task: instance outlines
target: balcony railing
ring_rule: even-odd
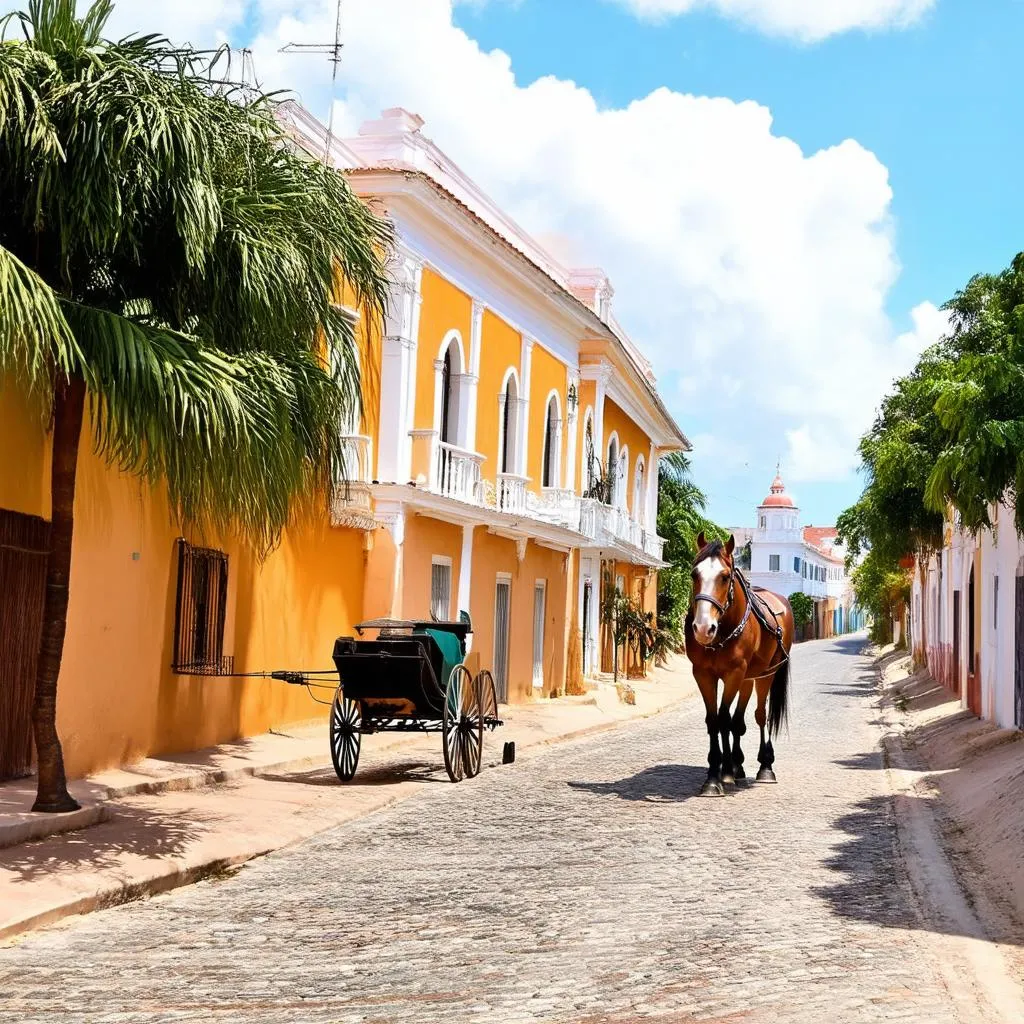
[[[530,478],[508,473],[498,473],[497,486],[496,505],[499,511],[517,515],[525,515],[527,511],[527,484]]]
[[[575,492],[569,489],[561,488],[543,487],[540,493],[527,492],[527,506],[529,513],[535,517],[572,530],[579,530],[581,510],[581,500]]]
[[[373,529],[373,506],[369,486],[371,478],[371,442],[369,436],[353,435],[342,435],[341,465],[342,473],[331,494],[331,520],[334,525],[366,529]]]
[[[438,442],[435,483],[434,489],[439,494],[465,502],[476,504],[480,504],[480,483],[481,477],[480,466],[483,459],[481,455],[445,442]]]

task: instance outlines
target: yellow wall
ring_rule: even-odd
[[[529,438],[527,449],[527,476],[531,477],[530,489],[540,493],[543,480],[543,453],[547,416],[547,399],[551,390],[558,391],[560,415],[563,422],[563,430],[560,477],[561,482],[565,480],[565,465],[567,442],[566,409],[567,367],[541,346],[534,343],[531,360],[531,383],[528,434]]]
[[[427,267],[423,272],[421,290],[422,299],[418,332],[414,429],[429,429],[433,427],[435,392],[435,376],[434,361],[438,359],[441,344],[448,332],[454,329],[460,332],[467,361],[471,358],[469,352],[472,310],[471,298]]]
[[[498,448],[500,405],[499,400],[505,375],[509,368],[515,368],[518,379],[521,363],[522,341],[519,333],[490,310],[485,310],[482,325],[482,341],[477,400],[477,421],[476,450],[486,457],[481,468],[485,480],[496,481],[500,463]],[[522,397],[522,386],[520,382],[520,397]]]
[[[457,595],[461,558],[462,528],[449,523],[409,513],[406,520],[403,560],[403,602],[402,616],[409,619],[427,620],[430,616],[432,559],[433,555],[446,556],[452,561],[450,617],[454,620],[458,618]]]
[[[511,575],[510,642],[509,647],[509,697],[512,702],[527,700],[532,697],[534,588],[538,578],[546,581],[544,665],[546,691],[564,688],[565,670],[565,643],[564,614],[568,577],[565,554],[529,543],[523,561],[519,562],[514,541],[487,533],[482,527],[476,527],[474,538],[471,596],[471,613],[474,630],[474,649],[482,668],[492,668],[494,661],[495,596],[498,572],[505,572]]]
[[[302,690],[274,681],[176,676],[171,673],[177,564],[175,542],[181,532],[172,524],[165,496],[133,478],[110,469],[92,452],[87,423],[80,452],[68,627],[59,684],[58,720],[69,776],[78,776],[154,754],[189,750],[265,731],[274,726],[321,717],[322,710]],[[356,531],[331,528],[324,520],[292,528],[262,564],[236,542],[190,537],[194,541],[220,547],[229,554],[229,603],[224,652],[234,656],[238,672],[280,668],[330,668],[333,640],[360,619],[362,611],[362,535]],[[38,482],[48,458],[48,441],[41,425],[8,390],[0,395],[0,507],[36,514],[49,511]]]
[[[637,454],[643,455],[645,470],[645,479],[649,479],[650,468],[650,439],[619,406],[607,397],[604,404],[602,464],[607,460],[608,444],[613,432],[617,434],[620,453],[624,446],[628,446],[628,474],[626,482],[626,504],[631,513],[636,517],[636,512],[633,508],[634,482]]]
[[[44,427],[44,414],[41,408],[32,405],[13,381],[6,380],[0,374],[0,507],[24,514],[49,518],[51,509],[49,482],[49,448]]]

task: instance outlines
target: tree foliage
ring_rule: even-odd
[[[351,321],[332,303],[341,274],[369,315],[380,315],[387,295],[382,258],[390,234],[336,172],[294,153],[274,116],[275,97],[251,97],[218,83],[219,60],[149,35],[110,42],[102,35],[112,4],[99,0],[79,19],[72,0],[32,0],[27,11],[7,16],[0,52],[0,374],[11,375],[47,403],[55,376],[84,378],[90,395],[95,445],[113,464],[151,480],[163,480],[180,518],[217,529],[236,527],[265,549],[285,526],[296,498],[327,484],[343,467],[337,424],[360,400]]]
[[[803,627],[809,624],[812,620],[814,612],[814,600],[809,596],[800,590],[789,595],[789,601],[796,626]]]

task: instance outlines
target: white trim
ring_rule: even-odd
[[[453,328],[446,333],[439,347],[437,359],[443,360],[445,353],[452,341],[456,342],[458,347],[460,362],[460,367],[458,371],[460,374],[467,372],[467,364],[464,345],[462,338],[461,333],[458,329]]]
[[[462,544],[460,562],[460,570],[456,602],[457,606],[455,612],[457,617],[462,610],[470,613],[471,597],[473,542],[474,525],[465,524],[462,531]]]
[[[498,571],[496,574],[496,582],[507,582],[511,583],[513,578],[511,573],[506,572],[502,571]]]
[[[446,565],[451,568],[453,561],[450,556],[442,555],[431,555],[431,565]]]

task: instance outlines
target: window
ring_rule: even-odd
[[[557,395],[552,395],[548,401],[543,450],[542,473],[542,487],[558,487],[558,471],[560,458],[559,445],[561,423]]]
[[[607,472],[609,477],[610,491],[606,500],[608,504],[614,505],[618,503],[619,481],[619,451],[617,438],[614,434],[609,441],[607,453]]]
[[[518,398],[518,382],[514,372],[509,372],[500,400],[501,406],[500,428],[501,434],[499,472],[513,474],[517,472],[517,441],[519,405]]]
[[[431,575],[431,614],[438,621],[448,621],[451,616],[450,606],[451,600],[451,584],[452,570],[451,559],[444,556],[434,556],[432,560]]]
[[[584,432],[583,470],[582,479],[585,484],[584,497],[590,497],[600,472],[597,458],[594,448],[594,437],[593,414],[592,410],[588,408],[584,418],[585,425]]]
[[[452,381],[451,344],[449,344],[444,355],[441,375],[442,403],[440,436],[442,441],[446,443],[454,443],[454,433],[452,419]]]
[[[780,555],[776,554],[769,554],[769,571],[776,572],[780,571]]]
[[[761,515],[760,520],[760,527],[761,529],[765,529],[766,525],[766,517]]]
[[[993,630],[996,630],[998,625],[998,608],[999,586],[999,577],[995,576],[993,579]]]
[[[219,675],[233,672],[233,657],[224,657],[223,652],[227,599],[228,555],[217,550],[194,547],[182,538],[178,542],[178,570],[176,592],[173,658],[172,670],[177,674]]]
[[[645,490],[644,486],[645,478],[645,464],[642,456],[638,456],[634,476],[634,489],[632,509],[632,518],[641,524],[645,521],[644,506]]]
[[[794,557],[793,562],[794,572],[799,574],[801,567],[801,559],[798,557]]]
[[[807,580],[807,573],[808,567],[806,562],[804,561],[801,567],[802,578]]]

